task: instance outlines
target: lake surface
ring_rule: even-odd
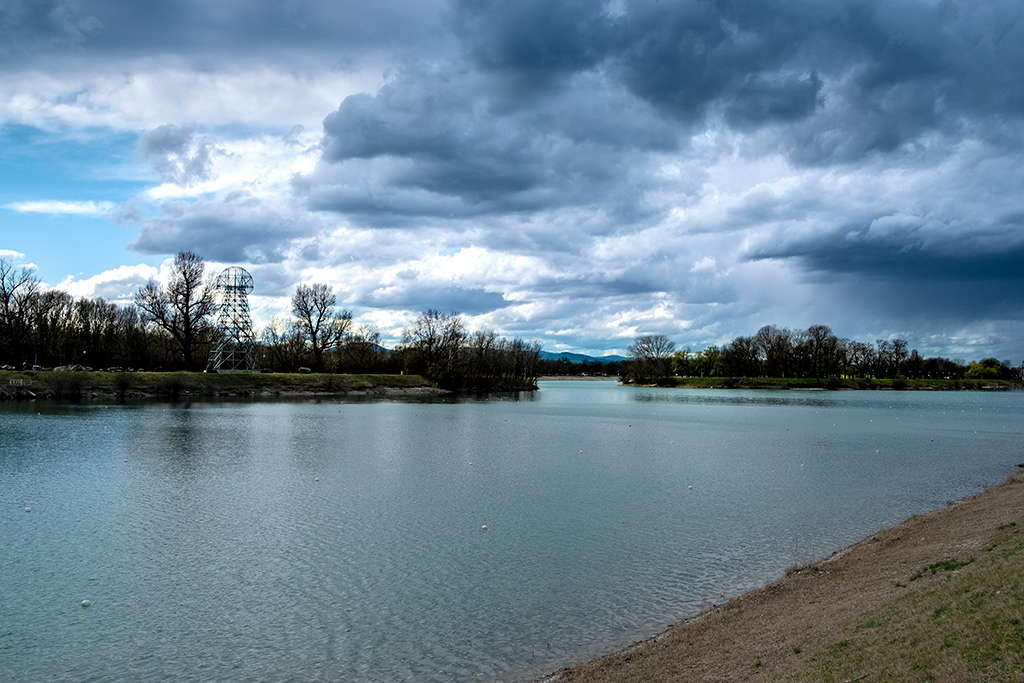
[[[780,576],[788,565],[819,559],[878,530],[1000,482],[1024,457],[1024,392],[986,393],[712,391],[626,388],[611,382],[551,381],[536,392],[480,400],[229,402],[115,405],[8,404],[0,406],[0,575],[4,603],[0,624],[0,679],[14,681],[437,681],[526,680],[653,635],[672,623]]]

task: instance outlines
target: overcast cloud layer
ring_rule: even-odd
[[[0,0],[0,143],[9,143],[3,165],[24,179],[0,195],[0,250],[37,265],[46,281],[80,295],[126,298],[176,250],[194,249],[215,266],[242,265],[255,275],[257,318],[283,313],[296,283],[329,282],[360,321],[377,323],[389,339],[426,307],[464,312],[472,326],[539,340],[546,349],[621,353],[637,333],[665,333],[682,346],[720,344],[769,324],[798,328],[821,323],[855,340],[903,337],[924,354],[974,359],[992,355],[1019,363],[1024,346],[1024,5],[1016,0],[966,1],[886,0],[613,1],[573,0],[320,2],[242,3]],[[76,270],[47,271],[52,250],[74,248],[74,239],[121,245],[116,254],[94,259],[83,246]],[[45,165],[68,149],[90,182],[79,187],[46,180]],[[48,229],[72,236],[57,245],[38,236]]]

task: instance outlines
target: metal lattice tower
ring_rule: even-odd
[[[259,372],[259,366],[257,357],[255,336],[253,331],[247,296],[253,289],[253,278],[243,267],[228,267],[216,279],[216,288],[220,297],[219,313],[217,320],[217,337],[213,343],[206,371],[225,372]]]

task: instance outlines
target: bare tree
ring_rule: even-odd
[[[328,285],[321,283],[315,283],[311,285],[298,285],[292,299],[292,313],[296,317],[306,339],[307,344],[314,357],[314,369],[320,373],[324,370],[324,351],[339,347],[346,338],[352,323],[352,314],[347,310],[337,311],[336,306],[336,296]]]
[[[875,373],[876,355],[874,347],[867,343],[856,341],[850,341],[847,345],[847,353],[852,373],[856,376],[867,378],[873,377]]]
[[[384,354],[383,348],[381,344],[381,332],[371,324],[361,324],[349,338],[345,346],[345,351],[348,362],[352,368],[359,372],[377,371],[381,366]]]
[[[671,374],[675,343],[662,333],[654,335],[643,335],[636,337],[633,343],[627,348],[633,359],[633,372],[640,383],[664,382]]]
[[[830,327],[823,325],[812,325],[804,334],[810,353],[808,372],[809,376],[822,378],[842,372],[842,361],[841,346],[838,339],[833,333]]]
[[[764,365],[763,371],[767,377],[786,377],[790,359],[793,349],[793,333],[788,329],[770,325],[766,325],[759,329],[754,337],[762,357]]]
[[[723,352],[726,368],[726,373],[732,376],[751,377],[758,376],[760,372],[759,347],[756,338],[749,336],[741,336],[736,338],[726,346]]]
[[[294,372],[303,364],[307,349],[306,339],[303,331],[297,321],[274,316],[262,330],[261,339],[263,350],[262,366],[277,371]]]
[[[35,277],[33,268],[23,267],[19,270],[5,258],[0,257],[0,357],[10,362],[19,363],[27,360],[28,350],[26,346],[32,330],[32,317],[34,305],[39,293],[39,280]]]
[[[179,347],[186,369],[195,369],[199,364],[196,354],[198,347],[209,339],[210,326],[208,319],[215,309],[214,289],[210,280],[204,281],[205,262],[201,257],[190,251],[181,251],[175,257],[167,287],[162,288],[152,279],[135,294],[135,303],[144,321],[153,323],[171,335]]]
[[[467,340],[467,333],[461,316],[454,312],[445,316],[433,308],[423,313],[412,326],[404,331],[403,343],[409,347],[416,370],[421,372],[434,381],[444,385],[454,378],[460,350]]]
[[[908,341],[897,338],[892,341],[891,351],[892,367],[892,376],[896,377],[901,375],[905,363],[909,355],[908,348]]]

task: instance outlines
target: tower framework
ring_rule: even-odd
[[[259,365],[256,350],[256,344],[247,297],[253,289],[253,278],[244,268],[233,266],[222,271],[215,282],[220,301],[217,322],[217,335],[212,345],[207,367],[207,371],[220,372],[259,372]]]

